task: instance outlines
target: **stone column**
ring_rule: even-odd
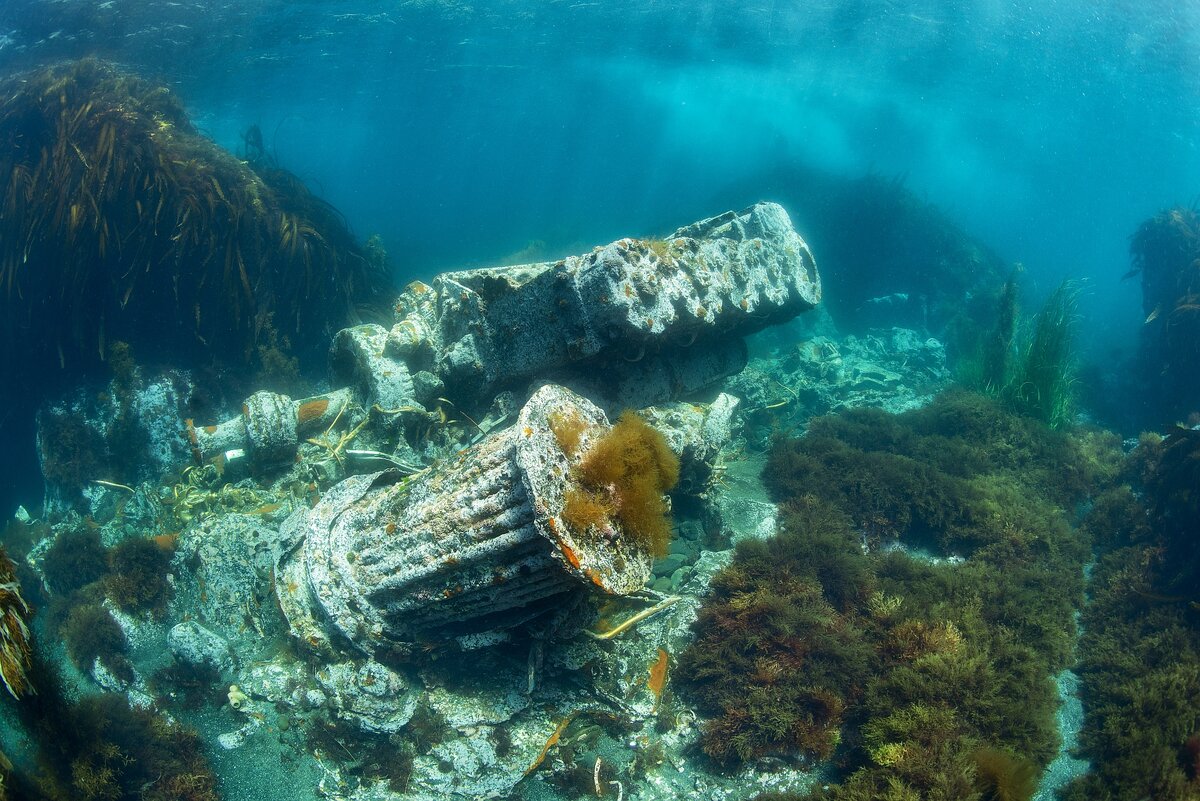
[[[485,641],[493,633],[514,627],[554,608],[574,592],[587,591],[624,595],[641,589],[651,574],[652,558],[625,538],[570,531],[561,519],[565,493],[570,486],[572,467],[591,442],[611,428],[603,412],[591,402],[563,388],[551,385],[540,388],[522,409],[515,425],[408,479],[393,471],[349,478],[332,489],[313,509],[294,514],[285,524],[285,535],[299,543],[278,565],[276,586],[280,603],[294,634],[318,650],[349,645],[368,654],[409,655],[426,643],[458,640],[460,645]],[[572,456],[564,452],[550,426],[551,413],[568,414],[589,424]]]

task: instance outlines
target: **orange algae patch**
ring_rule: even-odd
[[[155,544],[161,549],[165,551],[172,551],[176,548],[179,538],[179,532],[170,532],[157,535],[152,538]]]
[[[588,525],[598,525],[610,516],[616,519],[624,536],[649,555],[658,558],[667,554],[672,532],[672,520],[662,496],[676,484],[679,474],[679,461],[661,433],[632,411],[626,411],[607,433],[592,443],[574,472],[578,484],[567,492],[564,516],[577,532],[585,530]]]
[[[298,424],[303,424],[320,418],[327,412],[329,405],[329,399],[321,398],[302,403],[297,410],[297,420]]]
[[[656,709],[661,698],[668,672],[669,656],[668,652],[664,649],[659,648],[658,657],[655,663],[651,666],[647,683],[648,687],[655,697],[655,707]]]
[[[539,755],[526,771],[524,775],[527,776],[537,769],[545,760],[549,752],[559,741],[563,733],[577,713],[572,712],[559,723],[544,745]]]
[[[581,569],[581,561],[573,549],[564,542],[559,542],[560,548],[568,561],[575,569]]]

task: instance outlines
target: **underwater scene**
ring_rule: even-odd
[[[0,5],[0,755],[0,801],[581,801],[1177,801],[1200,800],[1200,11],[1196,2],[845,0],[240,0],[4,0]]]

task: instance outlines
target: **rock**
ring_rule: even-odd
[[[173,657],[181,664],[196,668],[209,668],[221,673],[226,673],[233,669],[234,658],[227,642],[221,637],[194,621],[186,621],[171,627],[167,637],[167,643]]]
[[[395,353],[397,349],[388,331],[379,325],[367,324],[341,330],[335,335],[330,352],[330,373],[335,386],[349,386],[357,389],[365,408],[375,404],[385,409],[396,409],[415,404],[414,384],[408,364]]]
[[[943,344],[909,329],[896,328],[871,331],[867,335],[838,337],[815,335],[770,358],[755,358],[747,369],[727,382],[725,389],[743,400],[744,435],[755,447],[765,448],[772,432],[789,427],[802,431],[809,418],[847,408],[876,407],[897,413],[922,406],[951,382]]]
[[[623,596],[641,589],[651,572],[651,557],[616,528],[610,537],[572,531],[562,519],[571,468],[591,441],[610,429],[602,410],[559,386],[541,387],[523,408],[514,426],[490,436],[457,457],[408,480],[395,471],[352,477],[333,487],[313,509],[297,512],[283,525],[284,536],[300,545],[287,553],[278,566],[277,597],[295,638],[322,652],[346,642],[364,654],[406,652],[426,642],[471,637],[516,626],[529,619],[563,608],[568,595],[593,591]],[[579,446],[568,455],[552,429],[550,419],[555,414],[569,414],[586,426]]]
[[[339,718],[353,724],[365,733],[394,734],[403,729],[415,712],[421,688],[402,675],[374,661],[360,662],[342,662],[325,666],[316,672],[316,678],[320,686],[326,693]]]
[[[100,391],[82,386],[58,400],[44,405],[37,414],[37,450],[46,488],[44,516],[55,517],[72,508],[99,518],[110,490],[92,481],[98,479],[129,485],[156,479],[164,472],[188,461],[190,453],[183,435],[183,420],[193,388],[190,373],[172,370],[153,377],[137,367],[131,376],[120,381],[113,379]]]
[[[690,574],[690,569],[686,567],[682,567],[672,572],[670,577],[671,585],[671,591],[674,593],[678,592],[685,582]]]
[[[675,491],[685,495],[698,495],[707,485],[721,449],[732,440],[739,398],[721,392],[711,404],[677,402],[644,409],[641,413],[654,427],[664,434],[673,451],[680,455],[681,466],[679,483]]]
[[[445,394],[446,389],[443,381],[437,376],[427,370],[418,370],[412,376],[413,389],[416,400],[427,407],[435,405],[436,399]]]
[[[462,731],[485,725],[497,725],[507,722],[530,705],[527,666],[491,652],[481,652],[474,659],[471,674],[456,682],[452,688],[438,683],[437,671],[430,669],[427,683],[431,686],[425,697],[429,707],[443,717],[448,725]]]
[[[413,283],[396,302],[399,320],[388,337],[412,370],[429,370],[471,403],[487,398],[501,385],[552,373],[567,365],[606,356],[614,373],[643,374],[628,386],[661,386],[655,403],[675,397],[669,378],[694,389],[742,368],[745,351],[729,346],[745,335],[814,307],[820,298],[820,282],[812,255],[781,206],[763,202],[738,213],[730,212],[681,228],[663,240],[622,239],[583,255],[545,263],[444,273],[428,284]],[[641,367],[628,367],[639,364],[649,351],[653,358]]]
[[[523,776],[523,766],[510,757],[506,763],[498,757],[495,747],[489,740],[484,731],[471,736],[461,737],[435,745],[427,756],[419,756],[414,760],[412,781],[422,790],[432,793],[434,798],[506,798]]]
[[[657,576],[669,576],[682,566],[684,562],[684,556],[678,553],[672,553],[656,563],[654,567],[654,571]]]
[[[200,522],[181,533],[173,564],[178,579],[172,608],[183,610],[196,619],[204,620],[206,627],[223,638],[242,659],[251,660],[253,654],[268,646],[270,637],[281,632],[282,622],[270,590],[273,580],[272,569],[282,547],[282,540],[278,530],[267,525],[261,516],[229,514]]]

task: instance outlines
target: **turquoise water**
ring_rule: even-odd
[[[1189,3],[869,2],[444,2],[35,2],[12,0],[0,12],[0,66],[10,68],[96,52],[170,82],[203,129],[231,149],[249,124],[259,124],[279,161],[318,187],[362,235],[381,233],[406,277],[500,257],[541,241],[551,253],[676,224],[791,189],[777,183],[796,164],[854,176],[868,170],[905,178],[909,187],[1052,286],[1060,276],[1092,277],[1103,317],[1125,311],[1117,280],[1127,267],[1126,240],[1138,222],[1163,206],[1195,197],[1200,158],[1197,154],[1197,9]]]
[[[1080,797],[1121,765],[1119,749],[1090,730],[1147,671],[1185,711],[1200,692],[1188,665],[1140,663],[1136,610],[1150,609],[1186,651],[1196,640],[1193,523],[1152,493],[1187,507],[1189,433],[1174,432],[1174,457],[1151,444],[1118,470],[1140,428],[1162,429],[1191,412],[1200,345],[1166,326],[1200,309],[1186,264],[1166,310],[1141,297],[1157,262],[1129,281],[1131,236],[1155,214],[1200,198],[1200,4],[1152,2],[650,1],[297,0],[5,0],[0,8],[0,112],[20,96],[20,74],[90,56],[169,87],[201,134],[263,173],[278,165],[301,179],[327,227],[386,251],[382,329],[330,340],[350,318],[316,314],[311,328],[232,307],[253,292],[239,251],[221,249],[231,302],[182,307],[178,289],[218,262],[183,260],[173,295],[118,294],[93,332],[85,281],[54,283],[47,295],[0,289],[24,322],[0,327],[1,438],[0,541],[16,559],[13,576],[0,560],[0,623],[17,608],[5,587],[21,586],[41,611],[30,624],[81,696],[108,691],[175,716],[200,738],[140,755],[120,791],[102,787],[106,756],[79,742],[64,748],[44,785],[124,798],[207,764],[223,798],[383,798],[753,798],[761,792],[805,793],[850,780],[846,766],[922,786],[913,753],[945,770],[949,798],[999,797],[1002,781],[974,775],[1048,767],[1022,797]],[[307,512],[355,477],[395,464],[416,487],[512,427],[533,385],[564,379],[616,420],[622,406],[687,401],[649,414],[685,462],[673,502],[676,539],[645,564],[634,598],[655,613],[611,642],[602,635],[637,609],[590,596],[541,629],[559,595],[514,606],[540,623],[500,647],[458,652],[416,625],[381,654],[356,597],[332,612],[298,542],[326,536]],[[754,335],[746,364],[682,390],[709,351],[740,365],[742,328],[704,333],[717,304],[688,306],[695,327],[664,333],[661,316],[571,376],[589,339],[536,338],[569,302],[507,295],[552,262],[608,244],[665,269],[707,270],[674,243],[718,234],[670,231],[722,213],[765,201],[781,204],[816,260],[825,297],[776,315],[742,300]],[[730,758],[712,723],[742,711],[680,666],[721,674],[695,652],[697,613],[740,633],[775,616],[800,632],[790,660],[763,656],[748,684],[799,681],[811,638],[837,692],[818,686],[808,730]],[[807,526],[833,548],[827,573],[808,577],[802,541],[778,546],[797,576],[748,628],[739,616],[762,587],[699,613],[720,570],[745,555],[733,546]],[[297,398],[349,387],[292,418],[318,420],[269,471],[236,455],[244,397],[266,386]],[[1074,282],[1062,315],[1075,345],[1044,359],[1076,393],[1061,419],[1044,413],[1054,375],[1036,374],[1034,313],[1066,278]],[[1164,797],[1185,798],[1200,784],[1200,733],[1169,708],[1145,725],[1180,725],[1161,750]],[[950,666],[987,691],[954,693],[932,681],[885,724],[889,673],[867,677],[856,660],[902,674],[919,658]],[[38,750],[16,732],[73,716],[75,699],[0,710],[0,800],[7,756],[32,777]],[[483,378],[488,355],[443,318],[439,340],[416,332],[431,307],[475,331],[494,325],[532,352],[489,354],[514,373]],[[1009,385],[988,384],[985,351],[1004,319],[1004,278],[1019,286],[1016,334],[1003,341]],[[557,474],[610,519],[622,505],[617,479],[583,479],[580,465]],[[77,308],[86,343],[50,343],[37,324],[62,308]],[[536,263],[536,270],[430,289],[442,271]],[[317,309],[341,289],[287,275],[270,286]],[[979,422],[1038,415],[1072,432],[1071,445],[1029,422]],[[1150,377],[1170,373],[1179,395],[1159,407]],[[476,506],[468,494],[429,505],[434,518]],[[41,264],[37,247],[0,241],[0,254]],[[693,367],[655,383],[659,352]],[[199,335],[226,327],[241,362]],[[1105,648],[1117,649],[1132,678],[1105,674]],[[544,439],[575,458],[560,432],[543,408]],[[38,138],[4,116],[15,151]],[[153,725],[129,711],[123,735],[136,740]],[[148,216],[139,200],[124,241],[136,241]],[[178,321],[201,344],[171,353]],[[994,397],[941,395],[957,379]],[[823,518],[801,478],[822,477]],[[774,703],[762,701],[750,724],[769,730]],[[955,752],[920,739],[941,723]],[[1103,567],[1085,602],[1082,564]],[[625,518],[595,529],[623,544]],[[414,593],[450,603],[463,586]],[[806,431],[825,414],[824,432],[808,453]],[[113,287],[141,268],[130,261],[111,274]],[[85,177],[101,160],[76,148]],[[635,304],[654,290],[620,286]],[[955,508],[913,511],[930,497]],[[799,260],[792,238],[771,245]],[[1110,517],[1079,528],[1094,507]],[[1200,258],[1200,221],[1188,241]]]
[[[259,125],[271,153],[342,211],[357,234],[382,236],[400,281],[522,253],[533,258],[562,255],[633,233],[652,233],[751,201],[805,196],[809,169],[854,177],[869,171],[898,179],[996,249],[1005,261],[1023,263],[1038,293],[1048,293],[1064,276],[1092,279],[1084,311],[1097,333],[1085,339],[1108,359],[1129,351],[1141,315],[1120,277],[1128,269],[1127,240],[1139,222],[1163,207],[1193,200],[1200,171],[1198,144],[1197,11],[1190,3],[1057,3],[757,2],[735,4],[647,2],[187,2],[10,0],[0,8],[0,69],[12,71],[92,53],[169,82],[201,128],[228,149],[237,150],[249,125]]]

